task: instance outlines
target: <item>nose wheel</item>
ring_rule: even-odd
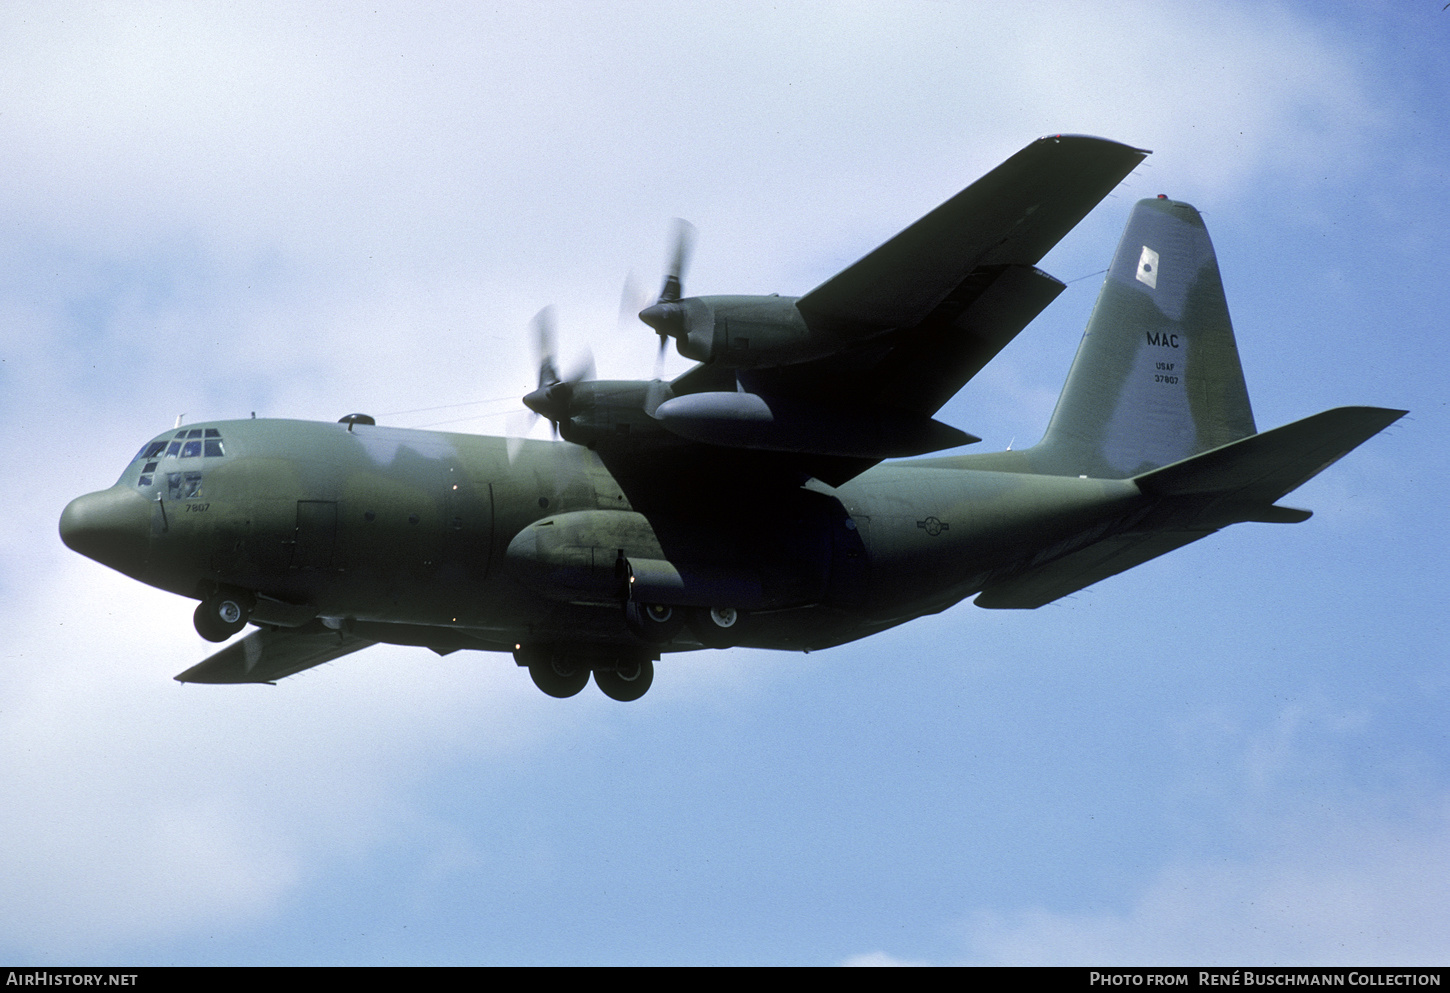
[[[717,608],[696,608],[689,611],[688,620],[691,631],[702,645],[713,648],[729,648],[738,643],[741,633],[739,623],[744,614],[734,607],[719,607]]]
[[[665,644],[671,641],[682,629],[685,623],[683,611],[667,605],[657,604],[644,604],[630,600],[624,607],[626,624],[633,633],[644,641],[651,644]]]
[[[224,642],[245,627],[250,616],[252,605],[251,599],[243,594],[221,592],[204,599],[194,611],[194,624],[198,633],[207,640],[213,642]]]

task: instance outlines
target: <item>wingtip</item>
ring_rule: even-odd
[[[1145,156],[1152,154],[1152,150],[1132,145],[1124,142],[1093,135],[1070,133],[1047,134],[1037,140],[1041,142],[1081,141],[1114,146]]]

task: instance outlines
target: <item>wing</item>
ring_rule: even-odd
[[[1099,138],[1061,135],[1040,139],[852,265],[806,294],[796,304],[810,326],[827,328],[863,344],[814,363],[768,371],[758,376],[761,388],[831,403],[849,397],[862,402],[925,414],[934,413],[1048,305],[1063,289],[1062,283],[1035,267],[1045,254],[1145,158],[1148,151]]]
[[[902,436],[946,437],[931,416],[1047,306],[1064,287],[1035,264],[1149,153],[1098,137],[1058,136],[1040,139],[852,265],[810,291],[795,304],[810,331],[840,341],[842,346],[823,358],[768,368],[723,368],[718,365],[699,365],[670,384],[672,395],[743,390],[793,405],[799,422],[815,421],[840,432],[869,420],[900,423]],[[846,451],[801,453],[771,466],[797,469],[837,486],[885,456],[855,453]]]
[[[174,677],[178,682],[207,683],[269,683],[312,667],[325,663],[370,646],[376,642],[328,628],[319,622],[315,621],[298,628],[262,628],[231,644],[202,662]]]
[[[1149,153],[1143,150],[1096,137],[1058,135],[1038,140],[855,263],[816,287],[797,302],[809,323],[826,322],[843,329],[884,330],[920,324],[975,272],[990,272],[999,267],[1032,267]]]

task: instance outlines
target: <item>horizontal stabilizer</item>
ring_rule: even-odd
[[[312,667],[325,663],[370,646],[375,642],[328,628],[318,620],[299,628],[262,628],[231,644],[202,662],[173,678],[180,682],[224,684],[251,683],[269,683]]]
[[[1310,518],[1310,511],[1273,505],[1277,501],[1402,416],[1404,411],[1365,407],[1336,408],[1267,432],[1253,435],[1133,478],[1144,495],[1169,498],[1206,498],[1228,505],[1232,514],[1217,519],[1197,517],[1201,525],[1193,528],[1182,518],[1177,526],[1118,534],[1034,568],[985,585],[974,603],[985,608],[1033,609],[1212,534],[1220,525],[1237,521],[1297,523]]]
[[[988,584],[974,602],[979,607],[995,609],[1034,609],[1214,533],[1213,529],[1203,530],[1180,530],[1123,534],[1112,537],[1002,581]]]
[[[1267,506],[1298,487],[1404,415],[1407,411],[1368,407],[1345,407],[1332,409],[1284,426],[1235,441],[1204,453],[1143,474],[1134,478],[1142,493],[1157,496],[1224,496],[1236,503]]]

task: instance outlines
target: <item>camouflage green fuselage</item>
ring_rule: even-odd
[[[115,484],[148,504],[150,527],[143,546],[107,563],[153,586],[198,599],[224,587],[256,593],[255,622],[293,626],[318,617],[343,621],[370,638],[449,650],[463,647],[508,650],[525,641],[633,643],[622,607],[628,598],[687,607],[737,607],[748,615],[737,644],[806,650],[843,643],[951,605],[1045,553],[1059,554],[1081,536],[1098,537],[1144,502],[1132,482],[969,470],[904,462],[883,464],[835,490],[815,482],[753,501],[685,501],[665,514],[641,514],[593,450],[565,443],[526,442],[511,461],[505,439],[371,426],[278,420],[242,420],[187,427],[212,430],[226,446],[220,457],[140,456]],[[701,647],[685,629],[658,649],[673,652]]]

